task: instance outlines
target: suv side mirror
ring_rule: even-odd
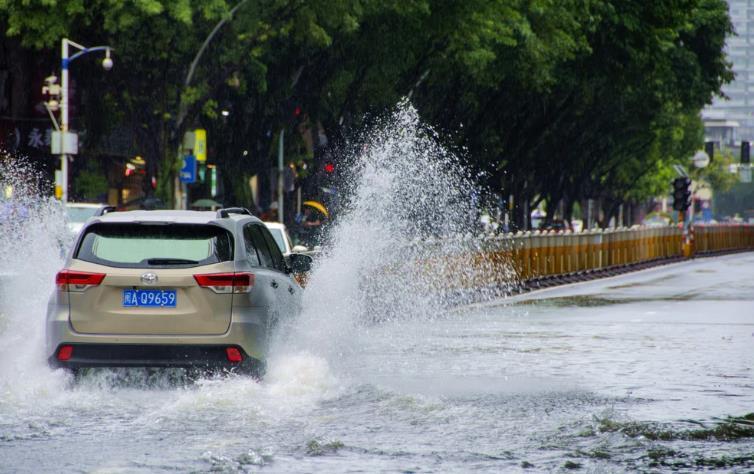
[[[311,270],[312,262],[312,257],[303,254],[293,253],[288,256],[288,260],[290,271],[293,273],[303,273],[307,272]]]

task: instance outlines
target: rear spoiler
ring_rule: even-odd
[[[226,218],[233,214],[237,214],[253,216],[253,215],[247,208],[239,207],[229,207],[231,208],[218,209],[216,216],[218,218]]]

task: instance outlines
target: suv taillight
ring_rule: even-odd
[[[100,285],[106,276],[106,274],[75,271],[64,269],[57,273],[56,278],[56,284],[61,291],[83,292],[89,288]]]
[[[237,293],[247,293],[254,287],[255,277],[252,273],[215,273],[213,274],[207,274],[193,275],[197,283],[201,287],[211,289],[213,292],[222,294]]]

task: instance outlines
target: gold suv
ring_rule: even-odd
[[[292,274],[308,271],[311,265],[310,256],[294,254],[284,257],[264,224],[245,209],[231,208],[213,212],[175,211],[146,211],[116,212],[91,218],[81,231],[69,254],[64,268],[56,275],[56,288],[49,302],[47,317],[47,349],[51,366],[73,369],[92,367],[190,367],[237,370],[261,376],[271,330],[279,318],[291,316],[300,310],[301,289]]]

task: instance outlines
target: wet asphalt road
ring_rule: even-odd
[[[267,377],[262,383],[243,377],[220,377],[187,382],[179,372],[95,371],[76,381],[44,367],[39,324],[30,332],[20,330],[19,306],[3,301],[0,324],[0,472],[464,472],[567,471],[594,472],[719,470],[737,472],[754,471],[754,414],[754,377],[754,254],[740,254],[671,265],[614,278],[541,291],[509,299],[457,309],[432,318],[356,324],[354,332],[317,334],[322,350],[280,338]],[[25,307],[43,308],[45,298],[36,290]],[[327,312],[315,316],[326,323]]]

